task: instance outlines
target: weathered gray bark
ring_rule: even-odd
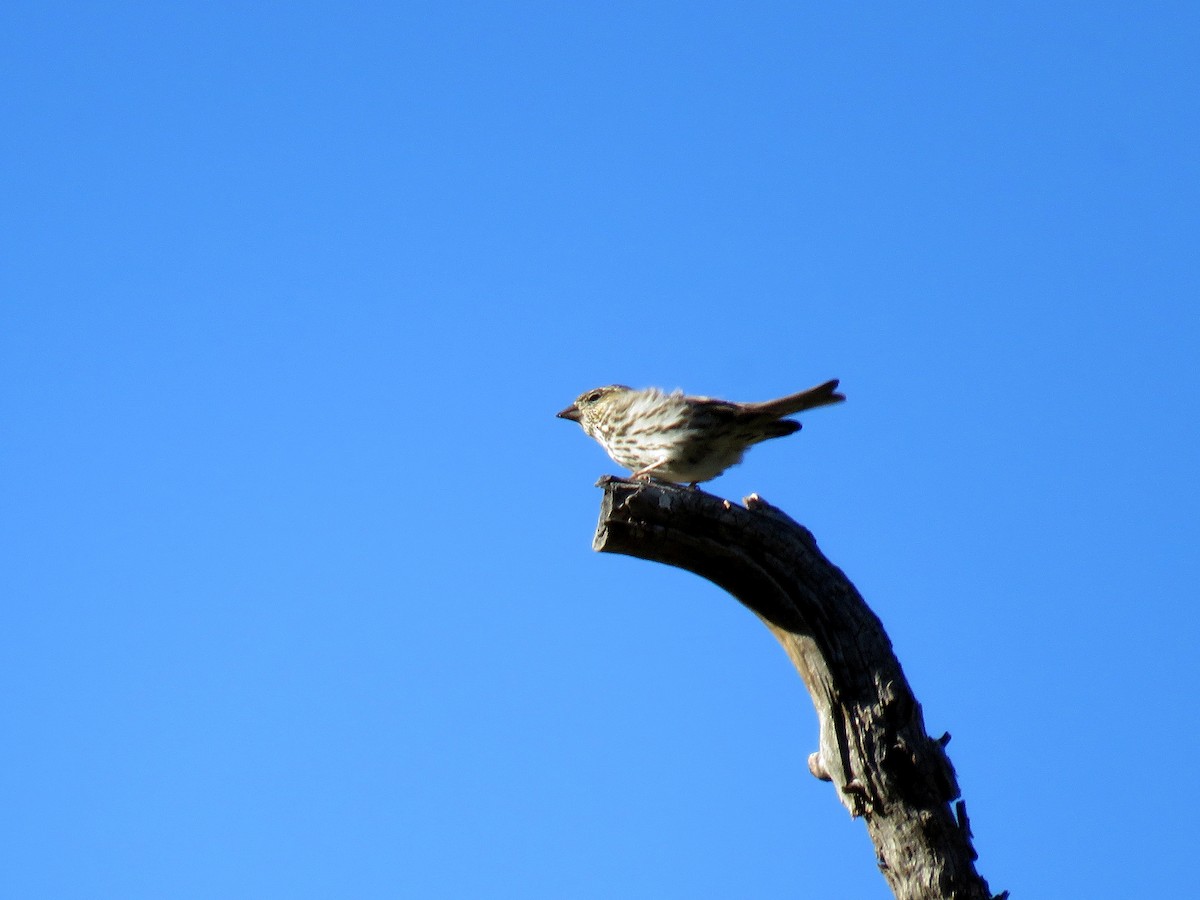
[[[936,741],[926,734],[921,709],[912,693],[882,625],[843,573],[822,555],[809,531],[753,494],[742,508],[703,492],[655,482],[630,482],[608,477],[600,480],[605,493],[593,548],[669,564],[694,572],[724,588],[758,616],[781,643],[806,684],[819,718],[819,748],[807,758],[812,775],[832,782],[842,803],[866,824],[876,850],[878,865],[898,900],[993,900],[986,882],[975,870],[970,828],[952,766],[944,750],[948,734]]]

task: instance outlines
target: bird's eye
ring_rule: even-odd
[[[585,402],[589,403],[593,403],[599,400],[602,395],[600,391],[595,391],[590,394],[585,398]]]

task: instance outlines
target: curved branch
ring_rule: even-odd
[[[593,547],[599,551],[633,556],[690,570],[724,588],[762,620],[783,646],[808,688],[819,718],[819,745],[808,761],[813,776],[832,782],[840,799],[854,817],[863,817],[876,850],[878,864],[898,900],[993,900],[985,880],[976,872],[969,824],[952,765],[943,749],[950,736],[935,741],[926,734],[922,715],[882,625],[844,574],[823,556],[809,531],[753,494],[742,508],[703,492],[657,482],[632,482],[605,476],[599,483],[605,492]]]

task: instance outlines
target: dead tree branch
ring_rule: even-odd
[[[662,483],[632,482],[606,477],[600,519],[593,544],[597,551],[630,555],[690,570],[725,589],[759,617],[781,643],[806,684],[819,718],[819,745],[807,760],[812,775],[833,783],[839,798],[853,816],[863,818],[875,847],[878,865],[898,900],[994,900],[985,880],[976,872],[969,824],[952,765],[943,749],[950,736],[935,740],[926,735],[921,708],[913,695],[881,623],[843,573],[823,556],[809,531],[753,494],[742,508],[709,494]]]

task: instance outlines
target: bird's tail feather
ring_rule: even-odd
[[[846,399],[843,394],[835,392],[840,380],[834,379],[804,391],[773,400],[745,405],[756,412],[777,417],[787,416],[810,409],[842,402]]]

